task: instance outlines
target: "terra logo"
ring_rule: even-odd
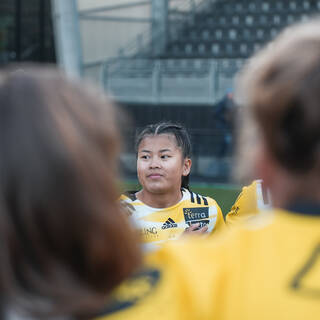
[[[196,220],[208,219],[209,215],[209,208],[207,207],[200,207],[196,208],[183,208],[184,216],[186,222],[188,222]]]

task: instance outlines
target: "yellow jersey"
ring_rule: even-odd
[[[247,218],[260,212],[266,209],[271,209],[271,204],[270,195],[264,184],[262,180],[255,180],[248,186],[243,187],[241,192],[232,207],[230,211],[226,216],[226,222],[228,225],[232,225],[235,223]]]
[[[144,251],[148,252],[160,248],[161,245],[169,240],[175,240],[179,238],[186,228],[196,223],[200,223],[200,227],[208,225],[208,233],[213,233],[225,226],[222,212],[218,204],[212,198],[203,196],[186,189],[182,189],[182,199],[176,204],[167,208],[155,208],[148,206],[139,200],[135,196],[136,191],[128,192],[120,196],[120,201],[130,214],[130,219],[132,220],[133,226],[137,229],[141,236],[144,247]]]
[[[236,319],[255,320],[279,319],[301,320],[320,319],[320,206],[313,208],[307,208],[310,213],[318,212],[315,216],[280,210],[267,211],[250,219],[246,225],[241,224],[212,239],[197,238],[171,243],[149,257],[148,267],[139,274],[134,276],[118,288],[110,298],[108,306],[95,320],[154,319],[178,320],[199,319],[232,320]]]

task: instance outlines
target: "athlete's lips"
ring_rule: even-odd
[[[147,178],[154,179],[156,179],[162,177],[162,175],[158,173],[154,173],[147,175]]]

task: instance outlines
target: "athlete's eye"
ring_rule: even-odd
[[[142,159],[146,160],[150,158],[150,156],[148,155],[142,155],[141,154],[140,159]]]
[[[171,157],[170,155],[164,154],[165,155],[161,155],[161,159],[167,159]]]

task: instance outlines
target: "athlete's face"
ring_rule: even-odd
[[[150,193],[157,194],[163,194],[172,192],[180,189],[181,185],[181,177],[189,174],[191,166],[191,161],[189,158],[183,159],[182,151],[177,145],[174,135],[170,134],[161,134],[154,136],[146,136],[141,142],[138,149],[137,168],[138,178],[144,190]]]

